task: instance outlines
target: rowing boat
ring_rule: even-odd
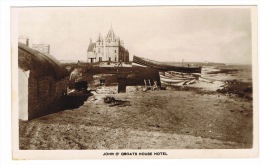
[[[168,85],[187,85],[195,82],[196,79],[197,78],[191,75],[187,76],[182,75],[184,76],[175,75],[175,76],[172,74],[168,72],[159,72],[160,80],[161,84]]]
[[[133,64],[138,66],[147,67],[151,67],[157,69],[158,69],[159,73],[160,79],[161,84],[166,85],[187,85],[195,82],[195,80],[198,80],[201,75],[201,67],[192,67],[188,66],[188,67],[183,66],[179,66],[167,65],[163,63],[135,56],[133,58]]]

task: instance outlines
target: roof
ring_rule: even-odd
[[[108,40],[108,39],[112,40],[112,41],[117,39],[112,27],[112,25],[107,35],[106,39]]]
[[[25,71],[30,70],[32,75],[37,77],[50,76],[54,76],[54,78],[59,79],[60,79],[68,75],[69,75],[69,73],[61,64],[57,59],[50,55],[45,53],[42,53],[36,50],[29,47],[22,43],[18,43],[18,66]]]
[[[87,52],[93,52],[94,49],[96,45],[96,43],[90,43],[88,48]]]
[[[102,42],[103,40],[103,38],[99,32],[99,35],[97,41],[98,42]]]

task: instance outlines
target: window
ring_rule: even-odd
[[[117,61],[117,58],[115,56],[115,61]]]
[[[115,52],[116,53],[117,53],[116,49]]]
[[[102,57],[99,57],[99,61],[102,61]]]
[[[111,61],[111,57],[109,57],[109,61]]]
[[[98,53],[100,53],[100,48],[98,48]]]

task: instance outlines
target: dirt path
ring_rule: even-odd
[[[163,148],[167,149],[178,148],[250,148],[252,145],[252,103],[235,97],[231,98],[227,96],[219,94],[204,94],[191,91],[181,91],[168,90],[164,91],[154,91],[123,94],[112,94],[113,98],[131,102],[129,106],[110,106],[102,101],[106,95],[98,94],[90,97],[85,104],[77,109],[68,110],[46,116],[27,122],[20,122],[20,148],[23,149],[144,149]]]

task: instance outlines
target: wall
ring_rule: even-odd
[[[19,83],[18,84],[19,106],[19,119],[24,120],[28,120],[28,80],[30,72],[31,71],[23,71],[23,70],[19,68],[18,71],[18,79]]]
[[[52,113],[56,111],[56,108],[58,108],[62,106],[62,100],[64,96],[65,98],[66,89],[68,85],[68,77],[62,78],[64,79],[58,80],[55,79],[51,76],[47,76],[40,78],[36,78],[32,76],[29,77],[28,99],[28,119],[32,119],[40,116]]]
[[[103,51],[104,47],[103,42],[96,42],[96,50],[95,48],[96,52],[95,50],[96,54],[96,57],[97,55],[96,61],[99,61],[99,57],[101,57],[103,62],[104,60],[105,62],[106,58],[104,54],[104,49]]]
[[[93,52],[87,52],[88,59],[89,58],[95,58],[96,56],[97,55]]]
[[[84,67],[80,68],[75,68],[73,72],[72,73],[76,72],[75,73],[75,77],[84,77],[84,80],[88,82],[88,87],[94,90],[96,87],[100,85],[100,78],[105,79],[105,86],[116,85],[118,84],[118,78],[126,77],[127,79],[126,85],[129,86],[133,86],[144,85],[144,79],[148,80],[149,78],[152,84],[154,82],[152,81],[157,81],[157,85],[160,86],[160,78],[158,70],[156,69],[151,68],[147,67],[90,67],[82,68]],[[75,78],[71,80],[70,85],[70,89],[72,89],[75,83]]]
[[[119,59],[118,56],[119,52],[118,54],[118,47],[116,46],[111,47],[113,46],[108,46],[106,47],[107,51],[107,53],[106,51],[108,59],[107,59],[108,61],[110,56],[111,57],[111,61],[117,61],[117,63]],[[116,53],[115,51],[116,49]]]

